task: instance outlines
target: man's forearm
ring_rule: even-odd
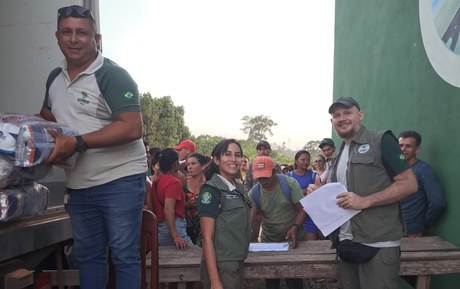
[[[367,207],[372,207],[384,205],[396,202],[413,193],[415,193],[418,189],[418,184],[412,169],[409,168],[399,174],[393,178],[394,182],[386,188],[380,191],[365,197],[367,203]]]

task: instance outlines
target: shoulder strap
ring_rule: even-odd
[[[58,75],[61,73],[62,69],[58,67],[58,68],[53,69],[50,73],[47,79],[46,84],[45,100],[43,101],[47,102],[46,105],[46,107],[50,108],[48,97],[49,99],[49,90],[51,85]]]
[[[292,199],[291,194],[291,190],[287,181],[287,177],[285,175],[281,174],[277,174],[277,176],[279,181],[280,187],[283,193],[287,200],[291,201]],[[258,183],[252,187],[252,198],[256,204],[257,209],[260,210],[260,183]]]
[[[252,188],[252,198],[254,201],[258,210],[260,210],[260,183],[256,183]]]
[[[291,190],[287,181],[287,177],[285,175],[281,174],[277,174],[280,186],[283,193],[287,200],[291,201],[292,199],[291,194]]]
[[[316,180],[317,171],[316,173],[316,171],[312,171],[311,177],[311,181],[313,181],[310,183],[315,184]]]

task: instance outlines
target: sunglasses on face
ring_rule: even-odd
[[[71,6],[63,7],[58,10],[57,18],[59,23],[60,19],[68,17],[83,18],[90,19],[94,20],[91,10],[82,6],[77,5],[73,5]]]

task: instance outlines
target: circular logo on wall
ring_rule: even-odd
[[[440,77],[449,83],[460,88],[460,41],[459,37],[460,31],[460,0],[419,0],[419,15],[422,38],[426,53],[431,64]]]

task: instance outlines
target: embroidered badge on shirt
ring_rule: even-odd
[[[201,197],[201,203],[204,204],[210,204],[212,199],[212,197],[211,193],[207,192],[204,192]]]
[[[81,91],[81,97],[78,97],[77,100],[80,104],[84,105],[85,104],[89,104],[89,102],[86,98],[88,97],[88,95],[85,91]]]
[[[363,154],[369,151],[370,147],[370,145],[368,144],[364,144],[362,145],[358,148],[358,152],[361,154]]]
[[[404,154],[400,154],[400,157],[398,157],[402,160],[405,160],[406,159]]]

